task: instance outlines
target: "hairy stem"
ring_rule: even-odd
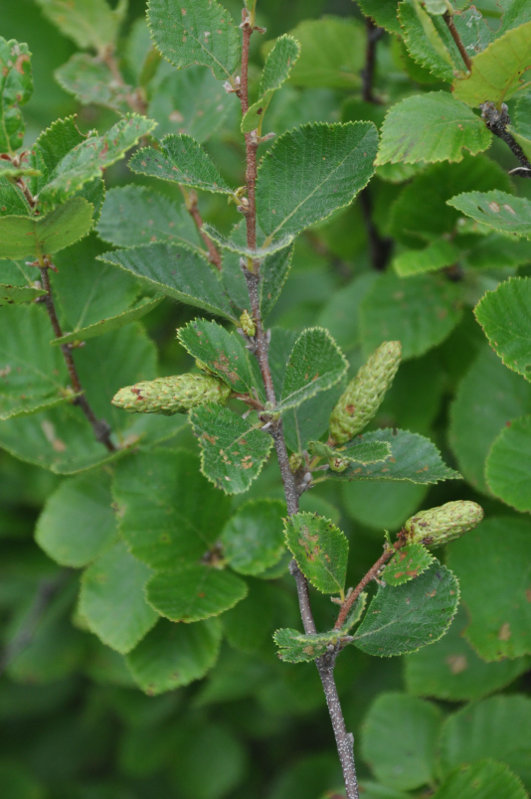
[[[354,589],[347,597],[342,605],[333,629],[340,629],[345,623],[351,609],[361,593],[371,580],[375,578],[380,570],[405,543],[405,542],[400,536],[392,546],[386,546],[383,553],[367,572]]]
[[[72,388],[78,396],[73,400],[74,404],[78,405],[93,428],[95,438],[103,444],[109,452],[115,452],[116,448],[110,437],[110,428],[105,420],[98,420],[85,395],[75,364],[69,344],[61,344],[60,348],[68,371]],[[50,261],[45,256],[40,267],[41,284],[46,292],[43,299],[56,338],[62,337],[63,333],[58,318],[48,272],[52,265]]]
[[[452,14],[447,12],[442,16],[458,49],[465,64],[468,71],[472,71],[472,62],[467,52],[454,23]]]
[[[268,403],[273,413],[269,419],[286,500],[288,515],[298,513],[300,492],[295,476],[290,467],[288,453],[280,416],[275,416],[276,398],[269,360],[269,341],[263,325],[259,301],[260,261],[250,258],[242,264],[247,285],[252,316],[256,327],[254,339],[254,352],[258,362]],[[316,664],[322,684],[329,712],[345,783],[347,799],[359,799],[359,795],[354,760],[352,734],[347,733],[343,715],[333,675],[336,653],[316,659]],[[246,220],[247,246],[256,250],[256,217],[255,186],[256,182],[258,137],[256,131],[245,135],[246,155],[246,204],[243,208]],[[248,92],[248,64],[250,39],[254,29],[254,19],[245,8],[242,13],[242,51],[240,85],[238,92],[243,116],[249,107]],[[290,564],[290,572],[295,580],[301,617],[305,633],[316,633],[316,627],[312,611],[307,581],[294,559]]]
[[[482,117],[488,129],[507,144],[518,160],[523,169],[518,171],[518,175],[526,177],[531,177],[531,164],[518,143],[507,129],[510,122],[507,106],[503,103],[500,110],[493,102],[486,102],[481,105]]]

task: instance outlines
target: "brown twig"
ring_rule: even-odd
[[[380,570],[391,558],[399,549],[405,545],[405,541],[400,535],[392,546],[386,546],[382,554],[360,581],[352,592],[347,597],[342,605],[333,629],[341,629],[345,623],[349,613],[362,591],[377,575]]]
[[[269,360],[269,342],[263,326],[259,301],[260,263],[258,259],[249,258],[244,263],[243,269],[246,280],[253,319],[256,329],[254,340],[254,352],[258,361],[268,403],[273,411],[269,418],[289,515],[298,513],[300,492],[295,476],[291,470],[280,416],[275,415],[276,400]],[[359,799],[359,794],[353,754],[353,736],[347,732],[333,674],[337,651],[316,659],[316,664],[322,684],[329,712],[345,783],[347,799]],[[257,169],[256,157],[258,145],[256,133],[247,133],[245,137],[246,153],[246,204],[241,206],[246,218],[247,246],[256,250],[256,217],[255,188]],[[245,8],[242,13],[242,52],[240,86],[238,93],[243,115],[248,110],[248,70],[249,42],[254,29],[254,20]],[[316,633],[316,627],[312,612],[307,581],[294,560],[290,563],[290,571],[295,580],[301,617],[306,634]]]
[[[449,12],[447,12],[442,16],[458,49],[465,64],[468,71],[472,71],[472,62],[467,52],[453,21],[453,15]]]
[[[60,347],[69,375],[72,388],[77,395],[72,403],[78,405],[93,428],[95,438],[103,444],[110,453],[117,450],[110,437],[110,428],[106,421],[97,419],[85,395],[75,364],[69,344],[61,344]],[[43,298],[44,303],[56,338],[60,338],[64,335],[58,319],[48,272],[50,268],[54,268],[49,258],[44,257],[39,268],[42,286],[46,293]]]
[[[179,183],[179,187],[184,197],[186,209],[195,223],[198,232],[207,248],[209,256],[209,260],[219,272],[222,268],[222,258],[220,253],[208,235],[203,228],[203,220],[199,210],[197,194],[194,190],[188,189]]]
[[[518,143],[507,129],[510,122],[507,105],[503,102],[500,110],[493,102],[486,102],[481,105],[482,117],[488,129],[507,144],[520,163],[522,169],[512,171],[522,177],[531,177],[531,164]]]
[[[371,103],[380,104],[380,100],[375,97],[373,90],[374,76],[376,64],[376,49],[377,43],[384,33],[383,29],[375,25],[372,19],[366,17],[366,42],[365,65],[362,71],[362,99],[367,102]]]

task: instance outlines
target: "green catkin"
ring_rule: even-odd
[[[358,371],[356,375],[350,382],[332,412],[329,425],[330,435],[336,444],[341,444],[350,440],[358,433],[363,430],[376,414],[386,392],[390,386],[398,368],[401,356],[401,345],[399,341],[389,341],[381,344]]]
[[[111,402],[116,406],[132,412],[173,414],[180,412],[185,412],[194,407],[211,402],[221,404],[227,400],[231,392],[231,388],[214,377],[204,374],[186,374],[158,378],[150,381],[144,381],[120,389]]]
[[[458,500],[426,510],[420,511],[408,519],[404,526],[407,540],[412,543],[422,543],[428,546],[439,546],[460,536],[473,528],[482,521],[484,514],[482,507],[473,501]]]

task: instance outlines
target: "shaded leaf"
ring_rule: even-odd
[[[485,50],[473,57],[471,74],[467,77],[454,80],[453,91],[455,97],[474,107],[488,101],[494,103],[498,106],[528,84],[522,78],[529,67],[529,39],[531,35],[531,21],[510,30],[494,40]]]
[[[61,87],[67,92],[73,95],[77,101],[84,105],[94,104],[109,108],[121,114],[126,114],[131,108],[129,102],[133,96],[133,87],[126,84],[119,84],[115,79],[107,63],[98,57],[94,57],[86,53],[75,53],[67,62],[55,71],[54,76]]]
[[[348,555],[348,541],[343,532],[330,521],[315,514],[304,512],[300,512],[289,517],[285,522],[285,534],[287,544],[296,560],[299,567],[308,580],[322,593],[344,595],[344,588]]]
[[[402,585],[380,587],[375,597],[370,604],[360,626],[354,635],[354,644],[363,651],[375,656],[388,657],[413,652],[424,646],[435,642],[444,635],[455,614],[459,599],[459,585],[453,573],[444,566],[436,562],[416,579]]]
[[[163,243],[156,243],[101,254],[99,260],[115,265],[127,271],[164,294],[191,305],[233,319],[233,314],[220,286],[220,277],[199,253],[177,244]]]
[[[392,531],[399,530],[403,524],[419,507],[428,489],[427,484],[418,484],[402,481],[363,480],[342,483],[342,496],[348,515],[355,520],[377,531],[380,538],[382,529]]]
[[[238,30],[234,25],[229,12],[214,0],[150,0],[148,7],[148,22],[152,36],[163,57],[179,68],[200,64],[208,67],[216,78],[223,80],[229,79],[239,60],[240,48],[240,38]]]
[[[49,341],[52,335],[52,331],[48,317],[43,308],[32,306],[24,308],[4,308],[0,317],[0,327],[2,331],[0,338],[0,419],[6,419],[25,414],[33,413],[38,410],[72,400],[74,393],[70,388],[68,377],[62,354],[50,347]]]
[[[460,194],[448,200],[448,204],[480,223],[501,232],[531,238],[531,201],[524,197],[519,197],[499,191],[481,192],[472,191]]]
[[[531,610],[526,591],[530,575],[529,560],[527,556],[529,545],[529,523],[524,518],[508,517],[492,517],[482,522],[476,530],[471,531],[450,546],[448,552],[448,562],[461,581],[463,602],[466,606],[470,623],[465,630],[465,636],[483,660],[489,662],[531,654]]]
[[[129,161],[128,166],[133,172],[159,178],[167,181],[179,183],[185,186],[211,192],[231,195],[233,191],[224,180],[210,157],[196,140],[185,134],[169,134],[162,139],[158,149],[147,147],[138,150]]]
[[[383,275],[371,285],[360,306],[360,325],[363,341],[363,351],[367,356],[384,341],[399,340],[402,346],[402,358],[406,359],[421,355],[443,341],[452,332],[462,316],[460,287],[440,276],[430,275],[416,275],[405,280],[391,273]]]
[[[173,621],[194,622],[218,615],[231,608],[247,595],[247,585],[242,579],[231,573],[205,564],[186,564],[177,569],[157,573],[149,581],[146,588],[146,595],[149,602],[159,613]]]
[[[418,698],[398,693],[381,693],[372,704],[364,721],[361,752],[363,758],[370,766],[377,779],[383,784],[393,788],[411,790],[432,782],[435,774],[436,760],[436,744],[443,716],[441,710],[434,704]]]
[[[507,504],[522,512],[531,511],[531,493],[529,483],[530,472],[528,467],[522,458],[523,453],[531,452],[531,414],[511,421],[509,426],[502,429],[491,447],[485,466],[485,476],[492,493]]]
[[[285,375],[280,402],[278,406],[279,410],[283,411],[299,405],[306,400],[320,392],[328,389],[337,383],[345,373],[347,369],[347,361],[328,332],[322,328],[308,328],[301,333],[294,344],[285,367]]]
[[[189,625],[171,623],[161,619],[155,627],[127,657],[127,663],[135,680],[148,695],[157,695],[187,684],[204,676],[214,665],[217,659],[222,635],[221,627],[217,618]]]
[[[226,523],[221,534],[224,557],[235,571],[245,575],[258,576],[279,561],[285,551],[283,529],[283,518],[286,513],[285,503],[279,501],[262,499],[248,502],[239,507],[235,514]]]
[[[432,646],[406,656],[404,677],[407,691],[411,694],[450,701],[465,701],[476,700],[507,685],[528,668],[529,662],[526,657],[513,660],[506,659],[496,662],[486,663],[474,650],[463,636],[463,632],[468,623],[468,614],[462,605],[447,634]]]
[[[103,471],[92,471],[61,483],[54,493],[50,495],[36,524],[35,537],[40,547],[52,558],[61,565],[79,568],[88,564],[107,546],[116,534],[117,523],[113,509],[108,474]]]
[[[19,42],[13,39],[9,40],[0,37],[0,153],[11,153],[17,150],[23,143],[25,125],[19,106],[27,102],[31,97],[33,90],[33,85],[31,65],[31,55],[27,44]]]
[[[75,0],[75,4],[67,0],[36,0],[45,16],[67,36],[74,40],[81,49],[93,47],[99,50],[115,42],[119,28],[127,9],[127,0],[119,0],[115,9],[111,9],[107,0]]]
[[[328,217],[332,212],[349,204],[355,196],[368,182],[373,172],[373,163],[377,149],[377,132],[372,123],[359,122],[340,124],[315,123],[304,125],[280,136],[266,154],[259,168],[256,190],[258,220],[263,230],[267,235],[266,243],[278,237],[298,233],[311,225]]]
[[[400,33],[410,56],[414,61],[427,69],[433,75],[445,81],[452,81],[455,71],[464,67],[459,53],[454,53],[449,42],[453,43],[444,23],[439,19],[430,16],[418,0],[404,0],[398,4],[398,17],[401,29]]]
[[[454,243],[445,239],[441,239],[432,242],[422,249],[407,250],[399,253],[393,260],[393,268],[400,277],[406,277],[422,273],[434,271],[446,266],[450,266],[460,260],[461,253]]]
[[[191,453],[181,450],[165,450],[138,452],[117,464],[115,472],[113,492],[120,514],[120,530],[134,556],[156,569],[174,568],[183,563],[200,561],[214,545],[230,513],[230,502],[224,495],[220,495],[199,472],[199,459]]]
[[[52,254],[65,248],[87,235],[92,226],[93,206],[82,197],[74,197],[44,216],[0,216],[0,258],[21,259],[25,257],[41,258],[45,255]]]
[[[206,477],[218,488],[229,494],[241,493],[246,490],[260,472],[273,444],[272,437],[258,429],[256,422],[251,418],[243,419],[228,409],[220,406],[209,405],[193,409],[190,413],[190,420],[201,447],[201,468]]]
[[[365,15],[374,21],[376,25],[383,28],[389,32],[401,35],[401,31],[399,22],[397,18],[397,5],[396,0],[358,0],[358,4]]]
[[[403,162],[408,163],[444,161],[462,161],[464,148],[472,154],[480,152],[488,148],[491,142],[491,135],[481,118],[473,113],[464,103],[456,101],[448,92],[439,91],[410,96],[391,107],[385,118],[382,130],[381,145],[378,154],[376,164]]]
[[[241,127],[242,132],[248,132],[261,126],[261,122],[273,95],[284,83],[288,78],[292,69],[300,54],[300,43],[291,36],[285,34],[276,40],[266,59],[262,73],[259,88],[259,100],[253,103],[242,118]]]
[[[78,328],[58,338],[53,340],[53,344],[59,346],[65,343],[78,341],[80,340],[85,341],[91,338],[102,335],[119,328],[141,318],[159,305],[163,297],[156,297],[154,298],[146,297],[141,299],[136,303],[120,313],[115,315],[98,321],[84,327]]]
[[[147,603],[144,594],[144,588],[151,572],[147,566],[134,558],[129,552],[125,543],[120,541],[104,552],[84,571],[81,583],[79,610],[90,628],[104,643],[123,654],[133,649],[144,636],[156,623],[157,615]]]
[[[531,700],[521,695],[515,694],[507,696],[495,696],[465,707],[448,717],[443,724],[439,741],[440,771],[444,777],[457,766],[490,757],[505,762],[522,780],[528,789],[531,785],[531,765],[529,760],[527,747],[522,744],[531,737]],[[470,735],[470,730],[474,730],[474,734]]]
[[[394,586],[403,584],[417,577],[421,574],[432,564],[435,559],[433,555],[420,543],[412,543],[400,549],[386,566],[381,575],[383,581],[388,585]]]

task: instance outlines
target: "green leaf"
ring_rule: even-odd
[[[173,621],[194,622],[218,615],[233,607],[247,595],[247,586],[244,580],[233,574],[205,564],[187,564],[175,569],[155,574],[147,584],[146,595],[150,604],[157,612]]]
[[[435,767],[437,738],[442,720],[442,711],[434,704],[418,698],[398,693],[382,693],[372,704],[364,721],[361,752],[363,758],[370,766],[377,779],[383,784],[393,788],[411,790],[433,782],[435,773]]]
[[[49,320],[43,308],[30,306],[25,308],[3,308],[0,317],[0,325],[2,332],[0,339],[0,419],[8,419],[16,416],[33,413],[39,410],[72,400],[75,395],[69,384],[68,376],[62,354],[50,347],[49,342],[52,332]]]
[[[531,767],[525,742],[531,738],[531,699],[516,694],[508,696],[495,696],[465,707],[448,717],[442,727],[439,742],[440,770],[444,777],[457,766],[472,763],[483,758],[490,758],[503,761],[522,779],[527,788],[531,787]],[[474,734],[470,735],[470,730],[474,730]]]
[[[98,259],[107,263],[115,265],[127,271],[164,294],[180,301],[234,320],[233,313],[223,293],[219,276],[201,255],[181,245],[169,243],[155,243],[102,254]]]
[[[256,422],[251,419],[243,419],[228,409],[220,406],[209,405],[193,409],[190,413],[190,420],[201,447],[201,468],[204,475],[218,488],[229,494],[240,493],[247,490],[249,486],[258,475],[269,454],[273,442],[270,436],[258,429]]]
[[[206,364],[208,370],[218,376],[236,392],[246,394],[252,392],[254,386],[257,381],[253,374],[248,354],[241,336],[235,332],[230,332],[217,323],[201,319],[196,319],[178,330],[177,337],[184,348],[195,358]]]
[[[414,61],[429,70],[431,74],[445,81],[452,81],[455,70],[463,68],[463,63],[459,53],[458,58],[450,51],[448,40],[452,41],[444,23],[440,19],[431,17],[424,9],[418,0],[404,0],[398,4],[398,17],[401,28],[400,32],[409,54]]]
[[[419,507],[427,491],[427,485],[417,484],[402,481],[365,480],[342,483],[342,495],[346,510],[350,517],[368,527],[378,531],[379,537],[383,529],[391,531],[399,530],[403,524]]]
[[[297,86],[312,88],[323,88],[352,89],[360,85],[360,72],[363,66],[364,40],[365,36],[363,28],[359,21],[343,17],[323,16],[319,19],[305,19],[290,32],[300,44],[301,54],[290,75],[290,83]]]
[[[460,766],[449,774],[432,796],[435,799],[451,799],[458,796],[462,799],[474,799],[480,795],[483,799],[497,799],[502,796],[506,799],[526,799],[527,794],[521,782],[506,764],[492,760],[477,760],[472,763]]]
[[[380,587],[375,597],[370,604],[362,622],[354,636],[354,643],[360,649],[369,654],[381,657],[389,657],[413,652],[426,645],[433,643],[443,636],[456,612],[459,600],[459,585],[453,573],[444,566],[437,562],[413,581],[397,586]]]
[[[75,0],[75,4],[68,0],[36,0],[47,18],[82,49],[93,47],[98,50],[102,50],[107,46],[115,43],[121,23],[127,10],[127,0],[120,0],[115,9],[111,9],[107,0]]]
[[[214,193],[233,194],[233,191],[224,180],[210,157],[197,141],[185,134],[169,134],[163,138],[159,145],[159,149],[148,147],[138,150],[129,161],[128,166],[133,172],[159,178],[167,181],[174,182],[193,188]]]
[[[468,533],[448,548],[448,563],[459,577],[462,587],[462,597],[467,610],[470,623],[465,632],[465,636],[483,660],[488,662],[531,654],[531,611],[526,592],[530,574],[528,554],[529,542],[529,523],[525,519],[507,516],[490,518],[482,522],[479,528]]]
[[[6,160],[0,160],[0,178],[12,178],[27,177],[29,176],[34,177],[40,174],[39,170],[35,169],[35,168],[23,165],[15,165],[12,161]]]
[[[468,77],[454,80],[453,89],[454,96],[471,106],[476,107],[487,101],[494,103],[498,106],[516,93],[529,85],[529,78],[522,79],[529,66],[529,39],[531,35],[531,21],[510,30],[496,39],[484,50],[472,58],[472,70]]]
[[[343,532],[330,521],[315,514],[304,512],[300,512],[289,517],[285,522],[285,530],[286,542],[296,560],[299,567],[311,584],[324,594],[338,594],[343,598],[348,554],[348,541]]]
[[[29,181],[31,190],[34,195],[38,194],[48,181],[50,176],[56,167],[69,151],[85,140],[85,136],[78,129],[76,116],[72,115],[63,119],[56,120],[39,135],[29,154],[29,162],[41,173]]]
[[[282,628],[275,631],[273,638],[278,648],[278,656],[282,661],[291,663],[308,662],[320,657],[329,651],[329,646],[333,648],[341,644],[344,637],[344,630],[332,630],[323,633],[309,634],[304,634],[294,629]]]
[[[348,365],[345,358],[328,332],[322,328],[308,328],[301,333],[294,344],[285,368],[285,377],[278,409],[282,411],[301,405],[304,401],[335,385],[346,372]]]
[[[401,35],[401,31],[397,16],[397,4],[396,0],[357,0],[357,4],[365,15],[373,20],[376,25],[383,28],[389,32]]]
[[[510,420],[531,412],[531,391],[528,383],[515,373],[505,368],[499,359],[489,347],[485,347],[479,354],[460,383],[450,410],[449,441],[465,479],[475,488],[485,493],[489,493],[484,473],[485,463],[490,449],[499,432]]]
[[[186,685],[204,676],[214,665],[217,659],[222,635],[221,627],[217,618],[189,625],[174,624],[160,619],[155,627],[127,657],[127,663],[135,680],[147,694],[152,696]]]
[[[252,104],[241,120],[241,131],[247,133],[261,126],[261,122],[273,95],[284,83],[288,78],[292,69],[300,54],[300,43],[291,36],[285,34],[277,39],[268,54],[263,70],[259,87],[259,100]]]
[[[33,93],[33,86],[31,66],[31,55],[27,44],[19,42],[13,39],[9,40],[0,37],[0,153],[12,153],[19,149],[23,142],[25,126],[19,106],[27,102]]]
[[[77,568],[87,565],[98,556],[116,534],[117,523],[113,510],[108,475],[105,471],[92,471],[61,483],[54,493],[50,495],[38,520],[35,531],[36,543],[52,558],[61,565]]]
[[[388,428],[363,434],[363,441],[369,443],[374,441],[388,443],[391,447],[391,457],[382,462],[370,463],[350,462],[345,470],[338,472],[331,471],[327,473],[327,478],[337,478],[343,480],[403,480],[419,484],[436,483],[442,480],[460,478],[459,473],[445,465],[436,446],[428,439],[421,435],[407,431]],[[345,445],[340,455],[348,457],[351,449],[356,442]]]
[[[405,657],[405,683],[408,693],[454,702],[476,700],[507,685],[528,668],[530,661],[526,658],[511,660],[505,659],[498,662],[487,663],[479,657],[462,635],[469,621],[467,612],[462,606],[446,635],[433,645]]]
[[[221,233],[212,225],[205,223],[203,227],[204,232],[217,244],[222,248],[241,255],[256,259],[262,260],[271,255],[279,251],[285,251],[293,241],[295,235],[291,234],[285,235],[278,239],[261,247],[252,248],[243,243],[228,238]]]
[[[240,38],[238,29],[234,26],[230,13],[214,0],[195,0],[191,3],[184,0],[150,0],[148,7],[148,22],[153,40],[165,59],[178,68],[200,64],[208,67],[216,78],[229,81],[240,57]]]
[[[154,121],[133,113],[124,117],[103,135],[90,135],[78,144],[59,161],[49,176],[49,180],[39,193],[40,203],[56,204],[80,189],[88,182],[101,175],[101,170],[108,167],[117,161],[143,136],[147,135],[156,125]]]
[[[0,306],[5,305],[26,303],[31,302],[37,298],[46,294],[45,290],[41,288],[39,282],[36,280],[37,274],[34,268],[25,264],[24,262],[17,262],[9,260],[4,260],[0,268]]]
[[[417,577],[425,571],[434,562],[435,558],[422,544],[416,543],[412,543],[400,549],[393,557],[382,572],[382,580],[388,585],[394,586],[403,584]]]
[[[224,525],[230,514],[230,501],[211,486],[199,472],[199,458],[183,450],[152,450],[134,454],[116,465],[113,493],[119,509],[120,530],[134,556],[156,569],[162,569],[200,560],[206,555],[216,542]]]
[[[83,105],[99,105],[113,110],[120,114],[126,114],[130,109],[129,101],[133,95],[134,88],[125,84],[120,84],[115,80],[108,64],[98,57],[94,57],[86,53],[76,53],[64,64],[55,71],[54,76],[61,87],[67,92],[71,94]]]
[[[529,470],[522,458],[522,453],[531,451],[531,414],[518,419],[512,420],[507,427],[503,428],[495,440],[488,455],[485,467],[485,476],[492,493],[507,504],[522,512],[531,512],[531,492],[529,486]]]
[[[196,250],[200,249],[196,228],[191,217],[182,204],[178,205],[159,192],[148,187],[133,185],[128,185],[107,190],[96,231],[103,240],[119,247],[129,247],[156,242],[176,242]]]
[[[148,105],[148,116],[158,121],[157,134],[161,136],[170,133],[186,133],[201,143],[209,138],[225,124],[228,116],[234,108],[234,98],[225,91],[221,82],[215,78],[209,70],[205,70],[201,65],[184,70],[173,70],[161,80]]]
[[[463,103],[457,101],[447,92],[438,91],[407,97],[391,107],[383,123],[381,143],[376,164],[403,162],[408,163],[445,161],[462,161],[464,148],[474,155],[488,148],[491,142],[491,135],[481,118],[477,116]]]
[[[393,268],[400,277],[406,277],[422,273],[434,271],[446,266],[449,266],[457,262],[460,258],[461,253],[454,243],[445,239],[441,239],[432,242],[422,249],[407,250],[399,253],[393,260]]]
[[[125,543],[120,541],[105,551],[84,571],[81,583],[79,610],[91,630],[106,644],[120,653],[125,654],[135,647],[157,621],[157,615],[147,603],[144,594],[144,588],[151,572],[147,566],[134,558],[129,552]]]
[[[462,193],[448,200],[448,204],[480,223],[501,232],[531,238],[531,201],[524,197],[519,197],[499,191],[481,192],[470,191]]]
[[[353,461],[365,464],[385,461],[391,454],[391,447],[388,442],[366,441],[360,436],[353,440],[352,445],[348,451],[341,447],[333,447],[320,441],[308,441],[308,453],[322,457],[337,459],[346,462]]]
[[[296,234],[315,223],[327,218],[331,213],[349,204],[360,190],[367,184],[373,172],[373,163],[377,150],[377,133],[373,123],[353,122],[342,124],[313,123],[301,126],[280,136],[266,154],[259,168],[256,189],[256,196],[258,219],[261,227],[267,235],[266,243],[289,234]]]
[[[41,258],[45,255],[52,254],[65,248],[87,235],[92,226],[94,206],[81,197],[74,197],[44,216],[35,217],[27,216],[8,216],[0,217],[0,258],[20,259],[26,257]]]
[[[245,575],[258,576],[279,561],[284,552],[283,518],[287,512],[284,502],[262,499],[248,502],[239,507],[237,511],[226,523],[221,534],[224,557],[235,571]]]
[[[0,176],[0,220],[3,216],[10,215],[29,215],[31,210],[27,202],[19,188],[6,178]]]
[[[136,303],[120,313],[85,326],[76,329],[58,338],[53,340],[52,344],[58,346],[68,342],[85,341],[91,338],[105,334],[109,332],[120,328],[136,320],[141,318],[159,305],[163,297],[144,297]]]
[[[372,284],[360,306],[360,327],[362,335],[364,353],[368,355],[385,340],[400,340],[402,345],[402,358],[407,359],[421,355],[442,342],[458,324],[462,314],[460,298],[461,294],[460,287],[439,275],[423,275],[413,276],[405,280],[391,273],[383,275]]]

